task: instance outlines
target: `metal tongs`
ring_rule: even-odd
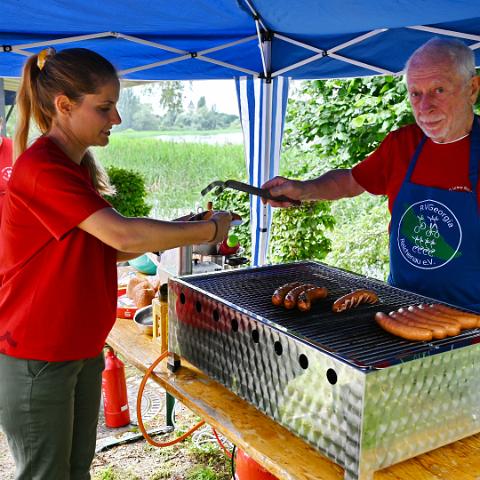
[[[215,188],[217,188],[217,193],[219,193],[226,188],[230,188],[235,190],[244,192],[261,197],[261,198],[268,199],[281,202],[288,202],[294,205],[301,205],[301,201],[292,199],[283,195],[274,197],[270,194],[269,190],[260,188],[255,186],[238,181],[234,180],[218,181],[219,180],[211,182],[206,188],[204,188],[201,192],[202,197]]]

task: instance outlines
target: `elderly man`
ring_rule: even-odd
[[[389,284],[480,312],[480,221],[478,172],[480,159],[480,123],[473,113],[473,106],[477,98],[480,82],[476,75],[473,52],[460,41],[434,38],[413,53],[406,65],[406,81],[416,123],[390,133],[375,152],[351,169],[332,170],[313,180],[299,181],[276,177],[263,185],[275,196],[283,195],[304,201],[315,200],[331,200],[358,195],[365,191],[379,195],[387,195],[391,215],[390,234],[390,267]],[[270,201],[270,205],[284,207],[290,204]]]

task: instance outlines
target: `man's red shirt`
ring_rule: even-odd
[[[403,127],[389,134],[376,151],[352,169],[352,173],[355,179],[364,189],[373,194],[388,196],[388,205],[391,213],[393,204],[405,177],[410,162],[418,145],[424,134],[416,124]],[[444,144],[435,143],[431,139],[427,140],[422,150],[411,179],[412,183],[439,188],[455,190],[471,190],[470,180],[468,176],[470,152],[470,135],[458,141]]]

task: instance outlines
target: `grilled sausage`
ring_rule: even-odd
[[[354,291],[339,298],[333,303],[332,310],[335,312],[341,312],[348,309],[355,307],[362,303],[374,304],[378,302],[378,297],[375,292],[368,290],[364,289],[360,289]]]
[[[474,328],[480,325],[480,316],[475,314],[466,312],[440,304],[430,304],[431,312],[440,313],[453,318],[459,322],[464,329]]]
[[[293,283],[288,283],[281,286],[275,290],[272,296],[272,303],[277,306],[282,305],[286,295],[289,291],[298,286],[302,284],[299,282],[291,282]]]
[[[312,303],[319,299],[325,298],[328,294],[328,290],[324,287],[318,287],[314,286],[300,293],[297,300],[297,306],[299,310],[304,311],[310,311]]]
[[[314,287],[315,286],[311,284],[302,284],[290,290],[286,295],[283,303],[286,309],[293,309],[297,304],[297,300],[299,295],[304,291],[310,288]]]
[[[422,316],[409,310],[401,307],[398,311],[403,315],[414,321],[418,321],[425,322],[431,326],[435,326],[443,328],[445,331],[447,336],[454,336],[459,333],[458,326],[443,323],[432,318],[427,318],[426,316]]]
[[[377,312],[375,315],[375,319],[378,325],[387,332],[408,340],[421,341],[430,341],[433,337],[432,331],[424,328],[406,325],[389,316],[382,312]]]
[[[445,326],[447,330],[448,335],[451,336],[457,335],[460,333],[461,327],[460,323],[454,319],[438,315],[427,311],[416,306],[409,306],[408,310],[414,313],[419,316],[432,321],[432,320]]]
[[[446,328],[441,325],[434,322],[430,322],[414,315],[412,313],[405,311],[402,312],[398,311],[390,312],[389,315],[396,320],[406,325],[416,327],[425,328],[432,331],[432,337],[435,339],[442,339],[447,337],[447,333]]]

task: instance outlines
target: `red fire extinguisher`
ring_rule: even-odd
[[[278,478],[269,472],[256,462],[242,450],[237,449],[236,453],[235,464],[235,480],[278,480]]]
[[[125,370],[123,362],[117,357],[112,349],[108,346],[105,356],[105,368],[102,374],[102,389],[104,404],[104,413],[106,426],[111,427],[119,427],[124,426],[130,423],[130,416],[125,377]]]

